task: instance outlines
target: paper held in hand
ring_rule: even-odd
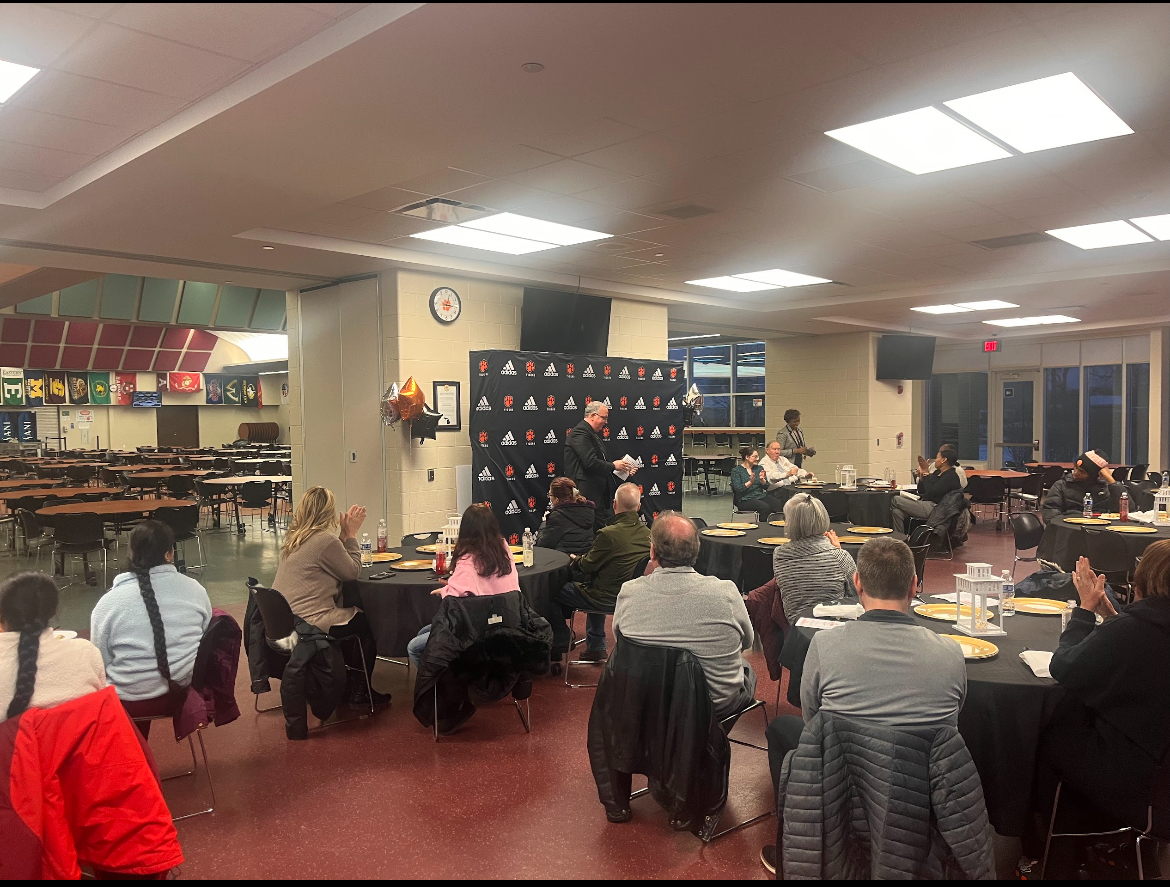
[[[624,461],[630,464],[635,465],[637,469],[641,469],[643,466],[641,458],[636,459],[627,453],[626,455],[622,457]],[[619,471],[615,469],[613,473],[621,480],[623,481],[627,480],[631,473],[627,471]]]

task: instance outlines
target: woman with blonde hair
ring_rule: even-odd
[[[272,586],[287,599],[294,614],[336,638],[357,636],[360,640],[367,675],[372,675],[376,652],[376,645],[367,617],[360,609],[342,605],[342,583],[357,580],[362,566],[357,534],[366,516],[365,506],[355,505],[339,514],[333,492],[316,485],[303,493],[281,548],[281,562]],[[365,704],[366,683],[353,681],[351,685],[350,702],[357,704]],[[363,664],[347,644],[346,650],[349,666],[360,670]],[[390,698],[388,694],[374,693],[374,702],[387,702]]]

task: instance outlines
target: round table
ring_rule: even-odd
[[[724,537],[703,535],[700,531],[700,550],[695,569],[699,573],[733,581],[745,592],[752,590],[743,586],[743,549],[749,547],[771,551],[775,546],[758,542],[759,537],[776,536],[785,537],[785,528],[773,526],[765,521],[761,521],[756,529],[745,531],[745,536]],[[851,525],[846,523],[833,523],[830,528],[840,536],[846,536]],[[855,557],[862,543],[842,543],[842,548]],[[905,541],[906,536],[893,530],[889,533],[867,538],[892,538]],[[749,584],[756,581],[756,577],[748,576]],[[766,578],[758,584],[764,584]]]
[[[45,478],[25,478],[21,479],[0,480],[0,491],[12,490],[26,488],[36,488],[44,486]]]
[[[1030,473],[1009,469],[973,469],[964,471],[967,477],[999,477],[1005,479],[1005,481],[1017,481],[1028,477]]]
[[[270,482],[274,485],[292,483],[292,477],[287,475],[273,476],[269,475],[259,476],[240,475],[231,477],[211,478],[200,482],[206,485],[232,488],[255,482]],[[238,535],[245,535],[246,529],[240,517],[238,499],[233,499],[235,519]],[[220,501],[216,500],[212,502],[213,516],[213,527],[220,528]],[[269,526],[275,526],[275,509],[269,514]]]
[[[1053,679],[1036,677],[1018,656],[1024,650],[1056,650],[1061,632],[1061,619],[1057,616],[1036,616],[1019,613],[1005,620],[1006,636],[986,638],[998,647],[1001,653],[992,660],[967,661],[967,694],[958,725],[979,773],[991,824],[1001,835],[1022,836],[1029,814],[1032,784],[1041,733],[1065,692]],[[791,672],[788,701],[799,707],[799,691],[805,656],[816,630],[793,625],[786,639],[779,661]],[[914,616],[918,623],[938,633],[958,633],[951,623]]]
[[[147,470],[129,471],[122,472],[128,480],[147,479],[161,480],[176,476],[185,476],[200,477],[213,472],[209,470],[197,469],[171,469],[160,470],[152,468]]]
[[[26,498],[71,498],[78,495],[99,494],[114,494],[122,491],[118,488],[83,486],[81,487],[37,487],[9,490],[0,493],[0,500],[8,502]]]
[[[363,568],[358,580],[343,584],[343,602],[347,605],[360,607],[366,614],[375,637],[378,655],[395,658],[405,657],[407,645],[425,625],[429,625],[438,611],[442,597],[430,593],[442,585],[433,571],[395,571],[389,562],[377,562]],[[517,563],[519,587],[530,607],[540,615],[548,619],[551,592],[569,581],[569,556],[561,552],[538,547],[534,549],[534,564],[529,568]],[[430,559],[434,555],[418,553],[414,547],[387,549],[402,554],[404,559]],[[383,572],[391,573],[389,578],[377,580],[368,577]]]
[[[1102,530],[1108,532],[1107,528],[1099,525],[1081,525],[1067,523],[1065,517],[1056,517],[1048,520],[1036,556],[1058,564],[1063,570],[1071,572],[1080,556],[1087,556],[1087,549],[1084,530]],[[1135,558],[1140,557],[1150,544],[1170,538],[1170,525],[1152,525],[1155,533],[1118,533],[1125,541],[1127,549]],[[1110,525],[1121,525],[1121,521],[1111,520]],[[1132,526],[1152,526],[1133,522]]]
[[[92,513],[100,515],[106,522],[117,523],[124,519],[132,519],[151,514],[161,508],[178,508],[195,506],[197,501],[190,499],[121,499],[67,504],[38,509],[36,514],[50,524],[54,515]]]

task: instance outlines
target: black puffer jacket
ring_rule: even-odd
[[[1066,515],[1082,515],[1084,495],[1092,494],[1095,512],[1109,511],[1111,492],[1114,497],[1119,496],[1122,488],[1120,484],[1107,484],[1105,480],[1099,477],[1092,480],[1077,481],[1072,479],[1071,475],[1067,475],[1052,484],[1045,496],[1042,507],[1042,516],[1047,523],[1051,518]]]
[[[581,502],[571,502],[556,506],[549,511],[537,534],[536,545],[570,554],[584,554],[590,550],[594,537],[594,525],[595,507],[592,501],[586,500]]]

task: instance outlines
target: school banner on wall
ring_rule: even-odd
[[[168,392],[194,393],[202,390],[201,374],[196,372],[169,372],[167,376],[167,388]]]
[[[42,371],[24,370],[25,402],[28,407],[42,407],[45,402],[45,396],[44,375]]]
[[[90,404],[107,405],[111,403],[111,392],[108,372],[90,372],[88,375]]]
[[[526,527],[537,529],[546,509],[549,482],[564,472],[565,443],[569,431],[583,419],[585,405],[596,399],[610,406],[609,423],[603,434],[610,461],[629,455],[644,465],[633,478],[643,492],[643,511],[649,514],[682,507],[682,402],[686,390],[681,362],[645,361],[539,352],[481,351],[470,353],[470,434],[473,453],[473,501],[490,503],[507,537],[516,544]]]
[[[44,376],[44,405],[63,405],[67,403],[66,373],[58,371],[45,371]]]
[[[2,398],[4,406],[23,406],[25,402],[24,391],[24,373],[22,369],[3,368],[0,372],[0,379],[2,379]]]
[[[136,373],[126,373],[116,372],[114,376],[111,397],[112,403],[119,405],[130,406],[133,402],[133,396],[136,390]]]
[[[75,405],[84,405],[89,403],[89,394],[88,373],[66,373],[69,403]]]

